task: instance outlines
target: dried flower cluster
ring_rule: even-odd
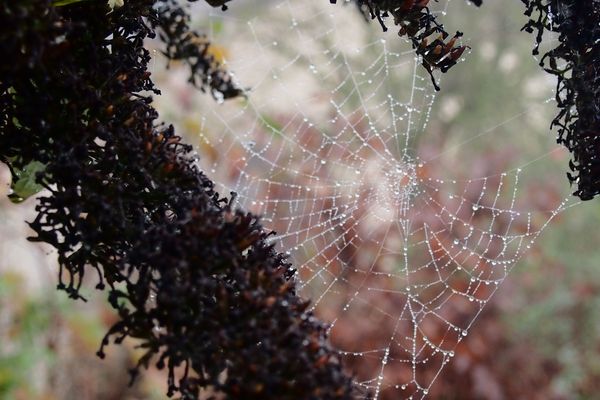
[[[383,30],[388,31],[385,21],[389,16],[393,17],[395,25],[399,26],[399,36],[407,36],[410,40],[415,51],[421,58],[421,63],[429,74],[436,90],[440,90],[433,75],[433,70],[440,70],[443,74],[456,64],[468,46],[457,45],[457,39],[461,37],[462,33],[457,31],[452,37],[437,20],[427,7],[431,0],[353,0],[366,18],[377,19]],[[333,5],[338,0],[330,0]]]
[[[59,288],[79,299],[85,273],[96,272],[99,289],[107,289],[110,303],[117,310],[121,320],[110,329],[98,354],[112,340],[118,343],[128,337],[136,339],[145,352],[133,374],[152,363],[169,370],[168,394],[196,400],[205,387],[230,399],[349,399],[354,391],[351,378],[344,374],[335,354],[326,342],[326,327],[306,311],[307,303],[294,294],[293,269],[266,241],[267,235],[256,216],[231,209],[231,202],[214,191],[213,184],[198,168],[190,148],[175,135],[172,127],[159,124],[146,91],[157,93],[147,68],[150,57],[143,40],[158,33],[166,44],[164,53],[172,59],[187,60],[193,83],[222,100],[241,93],[207,52],[207,43],[187,28],[185,12],[174,1],[128,0],[112,11],[106,1],[81,1],[56,8],[50,0],[7,1],[0,13],[0,52],[4,61],[0,66],[0,158],[17,175],[35,162],[34,179],[49,191],[38,202],[38,217],[30,224],[37,235],[33,240],[46,242],[57,248],[61,267]]]
[[[221,100],[236,97],[242,94],[242,90],[233,83],[230,76],[217,67],[209,52],[210,44],[206,38],[190,29],[189,24],[190,17],[185,10],[180,7],[176,7],[172,0],[157,3],[158,11],[153,21],[153,28],[159,28],[158,33],[160,38],[166,45],[163,54],[170,60],[177,60],[186,64],[190,70],[190,83],[204,91],[208,88],[215,99]],[[221,6],[225,7],[224,2],[220,2]]]
[[[545,54],[542,58],[540,64],[546,71],[558,77],[556,99],[560,111],[553,121],[558,130],[558,143],[564,144],[574,156],[569,165],[573,173],[568,173],[569,180],[576,185],[575,195],[586,201],[600,193],[600,0],[523,0],[526,6],[526,13],[531,19],[524,28],[528,32],[535,32],[538,46],[542,42],[544,31],[559,33],[558,46]],[[533,53],[539,52],[537,45]]]

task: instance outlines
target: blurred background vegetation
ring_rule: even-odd
[[[431,397],[442,399],[595,399],[600,391],[600,256],[597,250],[600,242],[600,208],[594,200],[566,210],[546,229],[528,256],[519,263],[477,320],[468,337],[457,349],[455,358],[438,379]],[[521,202],[538,206],[568,192],[567,169],[568,153],[553,150],[554,133],[549,132],[549,123],[556,112],[553,101],[554,79],[544,74],[531,54],[534,37],[519,30],[525,22],[520,2],[487,1],[480,10],[460,0],[453,0],[443,21],[448,30],[459,29],[465,32],[465,41],[472,49],[465,62],[455,67],[443,78],[427,133],[421,136],[421,145],[432,143],[444,148],[443,163],[459,170],[481,167],[488,160],[510,155],[520,165],[544,155],[544,162],[536,163],[534,173],[529,173],[528,190],[520,194]],[[64,293],[55,291],[55,256],[52,250],[25,240],[29,232],[24,221],[33,219],[35,198],[16,205],[7,200],[9,177],[5,168],[0,170],[0,388],[0,399],[156,399],[164,397],[163,376],[152,370],[129,388],[127,370],[135,361],[135,347],[113,348],[104,362],[96,358],[95,353],[103,334],[114,319],[102,295],[89,291],[87,303],[68,301]],[[193,143],[198,121],[175,121]],[[187,96],[188,91],[170,87],[166,77],[160,84],[168,96]],[[167,120],[177,113],[170,112],[168,102],[159,102],[162,114]],[[473,156],[472,160],[464,160],[465,146]],[[228,43],[217,43],[224,52]]]

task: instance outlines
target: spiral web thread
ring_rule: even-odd
[[[202,166],[224,194],[236,192],[239,206],[262,215],[264,225],[278,233],[273,239],[296,266],[299,292],[310,299],[315,312],[330,323],[332,341],[356,377],[356,383],[377,398],[423,398],[465,337],[482,308],[552,218],[568,205],[565,199],[550,210],[520,210],[518,194],[524,169],[531,164],[482,177],[448,177],[438,154],[421,155],[417,139],[425,135],[435,96],[430,81],[408,44],[392,34],[384,35],[376,24],[367,25],[353,7],[333,6],[322,0],[284,1],[255,6],[241,12],[216,13],[209,19],[213,31],[220,31],[218,41],[231,44],[224,62],[242,86],[250,88],[247,99],[202,105],[200,148]]]

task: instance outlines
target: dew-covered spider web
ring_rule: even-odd
[[[408,42],[398,37],[393,29],[384,34],[377,23],[367,24],[354,6],[331,5],[325,0],[247,2],[224,13],[214,11],[207,23],[216,44],[227,43],[227,48],[212,48],[241,86],[248,88],[247,98],[217,103],[203,102],[196,120],[200,122],[198,146],[202,166],[223,194],[235,191],[237,205],[261,215],[264,226],[277,232],[272,238],[280,251],[287,252],[296,268],[300,294],[310,299],[317,315],[331,324],[331,339],[356,379],[356,384],[377,398],[424,398],[463,340],[486,303],[554,216],[570,205],[564,196],[554,199],[551,207],[522,202],[538,160],[548,155],[511,162],[495,161],[473,177],[470,141],[456,145],[464,168],[445,165],[447,149],[427,145],[436,91]],[[472,132],[474,138],[490,131]],[[437,12],[444,13],[444,1]]]

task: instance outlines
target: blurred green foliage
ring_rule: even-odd
[[[517,300],[515,310],[504,315],[504,320],[509,329],[509,336],[514,342],[528,343],[535,354],[556,364],[559,371],[552,383],[556,392],[568,398],[585,399],[595,397],[600,389],[598,382],[600,378],[600,278],[598,271],[600,260],[597,243],[600,243],[600,210],[593,201],[566,211],[555,225],[544,234],[537,252],[519,267],[513,277],[522,288]]]
[[[20,276],[8,274],[3,274],[0,284],[0,302],[3,320],[0,324],[0,329],[4,335],[0,335],[2,339],[2,347],[0,347],[0,399],[14,399],[18,390],[20,397],[35,398],[41,394],[36,391],[36,383],[31,381],[37,364],[44,363],[50,368],[54,366],[56,361],[50,348],[40,343],[39,337],[50,328],[52,315],[56,312],[56,306],[51,299],[32,299],[23,294]]]

